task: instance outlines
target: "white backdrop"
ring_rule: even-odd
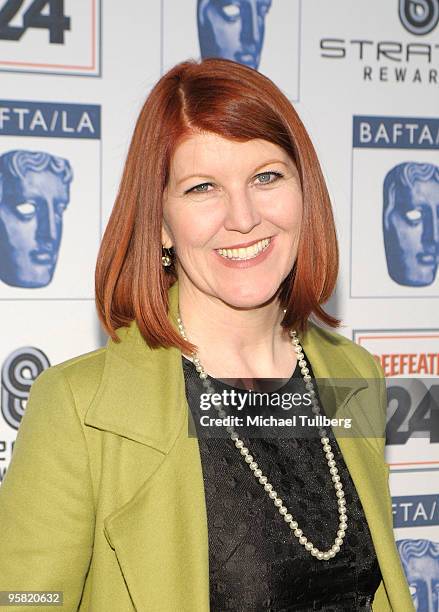
[[[295,105],[315,144],[329,187],[335,211],[341,254],[340,278],[329,309],[344,321],[340,332],[369,349],[381,362],[388,377],[396,387],[418,377],[416,392],[410,387],[403,402],[390,401],[387,455],[394,506],[395,535],[418,610],[439,610],[433,584],[439,582],[439,401],[426,405],[429,387],[439,399],[437,380],[439,373],[439,274],[436,269],[439,255],[439,66],[439,0],[308,0],[233,0],[211,3],[211,28],[229,28],[230,37],[217,53],[230,58],[247,44],[247,50],[260,50],[260,62],[253,66],[274,80]],[[0,0],[0,366],[2,370],[0,429],[0,483],[5,474],[31,383],[44,368],[105,344],[94,309],[94,267],[99,242],[112,207],[135,119],[152,85],[169,67],[186,58],[201,58],[205,31],[197,26],[197,0],[157,0],[122,2],[115,0],[52,0],[39,9],[35,0]],[[13,181],[8,168],[10,158],[19,167],[38,167],[44,178],[34,192],[24,181]],[[53,169],[51,155],[66,160],[67,175]],[[388,206],[394,234],[383,231],[383,211]],[[265,25],[265,37],[251,30],[251,22]],[[404,164],[401,175],[389,183],[400,164]],[[424,560],[430,568],[419,573],[418,569]],[[260,15],[252,22],[250,8]]]

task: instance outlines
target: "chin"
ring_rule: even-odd
[[[243,287],[239,288],[235,288],[235,291],[231,286],[230,290],[218,293],[218,297],[231,306],[237,308],[256,308],[261,306],[270,301],[277,292],[277,287],[268,288],[264,291],[261,287],[257,287],[253,290],[245,291]]]

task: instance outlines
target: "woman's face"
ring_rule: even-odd
[[[167,247],[173,245],[177,258],[177,273],[179,281],[179,291],[201,292],[234,307],[253,308],[263,304],[272,298],[295,262],[302,217],[302,195],[299,177],[295,164],[281,147],[259,138],[242,143],[232,141],[211,133],[192,135],[178,146],[171,161],[169,181],[164,193],[163,206],[162,244]]]

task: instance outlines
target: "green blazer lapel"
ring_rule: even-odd
[[[179,401],[184,390],[184,380],[177,374],[180,364],[180,352],[176,349],[150,349],[143,340],[135,322],[128,327],[119,328],[116,333],[122,342],[116,343],[109,339],[107,343],[106,357],[102,379],[96,394],[86,413],[85,424],[120,435],[156,449],[166,454],[173,445],[185,418],[185,411]]]
[[[333,430],[337,440],[347,437],[360,439],[368,445],[370,450],[379,453],[379,445],[375,438],[384,436],[385,416],[382,410],[380,393],[382,389],[377,378],[368,377],[353,364],[359,356],[356,351],[365,351],[339,335],[332,334],[310,323],[308,330],[301,339],[301,343],[311,364],[323,408],[327,416],[341,419],[351,418],[351,427],[347,429],[341,426],[334,426]],[[370,365],[367,371],[372,371]],[[369,405],[365,404],[367,398]]]

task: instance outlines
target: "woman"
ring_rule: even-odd
[[[338,257],[333,218],[326,187],[313,146],[292,105],[270,80],[252,69],[224,59],[182,62],[164,75],[149,95],[138,118],[116,202],[101,245],[96,272],[96,301],[100,320],[111,337],[105,347],[48,368],[33,384],[11,463],[0,491],[0,590],[63,590],[65,610],[93,611],[198,612],[229,610],[362,610],[407,612],[414,609],[394,542],[383,432],[363,437],[334,437],[332,430],[319,428],[317,439],[241,439],[238,429],[229,428],[227,438],[201,439],[188,435],[188,416],[196,417],[196,396],[206,389],[234,389],[222,379],[242,379],[251,389],[254,378],[279,378],[288,385],[296,378],[311,392],[313,415],[329,412],[329,403],[321,399],[310,376],[358,379],[357,389],[335,389],[336,409],[372,420],[385,414],[386,405],[379,368],[365,349],[308,321],[311,314],[332,327],[339,322],[321,309],[335,287]]]

